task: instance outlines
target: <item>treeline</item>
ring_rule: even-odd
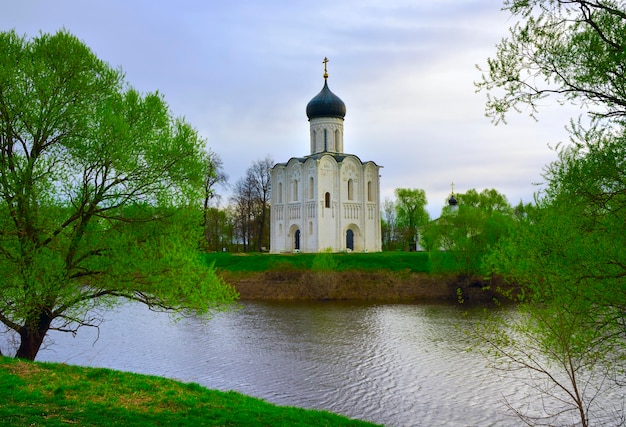
[[[444,207],[439,218],[431,219],[425,208],[427,201],[424,189],[408,188],[396,188],[394,200],[386,198],[382,204],[381,221],[383,251],[429,251],[435,265],[441,261],[441,251],[448,251],[456,256],[460,273],[470,275],[479,274],[482,255],[501,238],[507,235],[523,210],[523,206],[512,207],[505,196],[494,189],[486,189],[479,193],[476,189],[454,195],[457,205]],[[205,236],[200,245],[203,249],[210,252],[267,252],[270,248],[270,215],[271,181],[270,170],[274,163],[270,156],[254,161],[246,171],[245,175],[232,186],[232,193],[225,204],[219,192],[229,186],[220,155],[209,150],[206,170],[202,225]]]
[[[490,274],[489,266],[485,265],[485,259],[497,245],[512,234],[531,205],[520,204],[515,207],[511,206],[506,197],[495,189],[485,189],[479,192],[475,189],[469,189],[464,193],[452,194],[437,219],[431,219],[425,208],[427,201],[424,190],[420,189],[399,188],[395,190],[396,199],[387,198],[383,203],[381,219],[384,250],[425,251],[429,253],[433,271],[445,270],[449,272],[452,265],[454,271],[463,276],[472,277]]]
[[[213,151],[209,151],[205,180],[202,227],[204,232],[204,238],[201,245],[205,250],[219,252],[223,251],[234,252],[265,252],[269,247],[271,181],[270,170],[273,165],[273,161],[269,156],[263,159],[255,161],[246,171],[245,176],[236,182],[233,187],[233,191],[226,206],[222,206],[222,199],[218,192],[218,187],[224,188],[228,187],[228,177],[224,171],[223,163],[221,157]]]

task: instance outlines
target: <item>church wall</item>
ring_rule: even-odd
[[[271,195],[270,226],[270,251],[276,253],[285,251],[285,231],[284,227],[285,209],[285,167],[276,164],[271,171],[271,186],[272,190]]]
[[[291,252],[296,250],[302,251],[306,244],[306,234],[304,230],[303,223],[304,212],[303,205],[304,193],[302,164],[296,159],[292,159],[287,163],[286,177],[288,190],[286,211],[286,228],[290,231],[286,236],[285,251]],[[299,230],[299,244],[297,248],[295,244],[296,234]]]
[[[342,193],[341,233],[343,237],[341,244],[342,250],[346,249],[345,235],[350,228],[354,234],[353,251],[381,251],[381,243],[379,201],[379,178],[378,167],[373,162],[369,162],[364,165],[355,157],[349,157],[344,160],[341,179]],[[350,190],[350,181],[352,186]]]
[[[353,244],[354,251],[381,251],[381,242],[379,202],[380,196],[379,167],[372,162],[362,165],[356,156],[347,156],[340,164],[331,156],[324,156],[318,160],[309,157],[303,165],[298,159],[292,159],[286,166],[276,167],[272,170],[272,202],[271,251],[274,253],[294,251],[295,230],[300,230],[300,252],[317,252],[330,248],[334,251],[347,251],[346,233],[350,228],[354,236]]]
[[[287,252],[293,251],[294,239],[294,231],[299,228],[297,221],[301,211],[298,207],[297,203],[294,203],[294,192],[300,193],[299,188],[295,185],[297,174],[294,175],[293,167],[288,166],[275,166],[272,170],[272,199],[270,233],[270,251],[274,253]],[[282,191],[273,191],[277,188]]]
[[[310,120],[311,144],[311,153],[331,152],[336,153],[343,153],[343,119],[330,117],[328,118],[315,118]]]
[[[305,187],[302,182],[302,166],[297,159],[291,159],[287,165],[277,165],[271,170],[272,186],[270,237],[270,249],[271,253],[290,252],[295,250],[296,233],[299,229],[299,246],[301,251],[307,243],[307,236],[303,225],[304,207],[303,199]]]
[[[380,223],[380,186],[379,171],[380,167],[371,162],[367,162],[363,167],[364,185],[363,191],[364,209],[364,246],[367,251],[381,251],[382,247]]]
[[[317,162],[313,159],[307,159],[304,164],[303,168],[306,172],[306,177],[303,181],[305,188],[306,197],[304,201],[304,219],[302,224],[303,228],[303,232],[306,236],[305,244],[302,251],[309,252],[316,252],[318,245],[318,225],[317,223],[319,207],[317,205],[318,196],[317,195],[318,178],[317,173]]]
[[[334,158],[330,156],[323,156],[318,163],[318,189],[317,193],[320,207],[320,213],[318,217],[318,252],[330,248],[334,251],[338,251],[337,229],[339,205],[338,172],[338,165]],[[328,200],[325,193],[329,193]]]
[[[362,167],[359,160],[353,156],[347,156],[341,164],[340,183],[341,208],[340,217],[339,233],[341,237],[340,246],[340,250],[348,250],[361,251],[364,249],[363,234],[363,215],[362,192]],[[351,230],[353,234],[353,245],[352,249],[347,247],[347,236],[348,230]]]

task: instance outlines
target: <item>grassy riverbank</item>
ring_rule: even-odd
[[[393,302],[431,302],[435,301],[457,303],[460,299],[469,303],[491,303],[495,298],[503,299],[497,289],[505,288],[504,284],[494,281],[486,283],[479,278],[467,277],[456,273],[460,268],[454,264],[454,258],[443,253],[438,258],[439,265],[433,267],[428,252],[382,252],[376,253],[261,254],[257,253],[245,254],[215,253],[205,254],[207,263],[213,264],[224,279],[235,287],[243,300],[271,300],[280,301],[307,300],[311,301],[336,300],[359,300]]]
[[[216,268],[232,272],[256,272],[306,270],[360,271],[375,271],[379,270],[392,271],[404,271],[416,273],[430,273],[434,270],[427,252],[395,252],[363,253],[300,253],[294,254],[240,253],[206,253],[207,262],[214,263]],[[441,264],[436,267],[439,272],[452,271],[455,267],[453,263],[453,258],[443,256]]]
[[[204,388],[196,384],[187,384],[161,378],[120,372],[104,369],[84,368],[59,364],[27,362],[0,356],[0,426],[65,426],[69,425],[92,426],[373,426],[374,424],[350,419],[327,412],[278,406],[234,392],[221,392]]]

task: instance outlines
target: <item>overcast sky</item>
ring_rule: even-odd
[[[323,57],[328,57],[329,86],[348,106],[344,126],[344,151],[383,166],[381,173],[381,202],[398,187],[422,188],[427,193],[429,214],[437,218],[454,182],[456,192],[494,188],[506,195],[512,204],[531,201],[544,166],[556,157],[550,146],[567,139],[565,128],[573,110],[550,104],[541,112],[538,123],[524,114],[510,115],[507,125],[494,126],[484,115],[485,93],[475,93],[473,82],[481,79],[476,65],[483,65],[513,22],[498,0],[330,0],[204,0],[154,1],[112,0],[93,2],[81,0],[3,0],[0,9],[0,28],[31,36],[64,28],[85,42],[100,58],[124,70],[127,82],[142,92],[161,91],[176,116],[184,116],[207,141],[208,146],[222,157],[231,185],[241,178],[249,164],[268,155],[277,163],[310,153],[308,123],[304,107],[323,88]]]

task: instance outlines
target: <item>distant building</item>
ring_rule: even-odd
[[[379,175],[380,166],[371,161],[363,162],[355,155],[344,153],[344,132],[343,125],[346,109],[344,102],[329,89],[325,57],[324,62],[324,87],[307,105],[306,111],[310,124],[310,154],[303,157],[293,157],[285,163],[278,163],[271,170],[272,187],[270,249],[271,253],[292,252],[348,251],[367,252],[381,252],[380,192]]]

